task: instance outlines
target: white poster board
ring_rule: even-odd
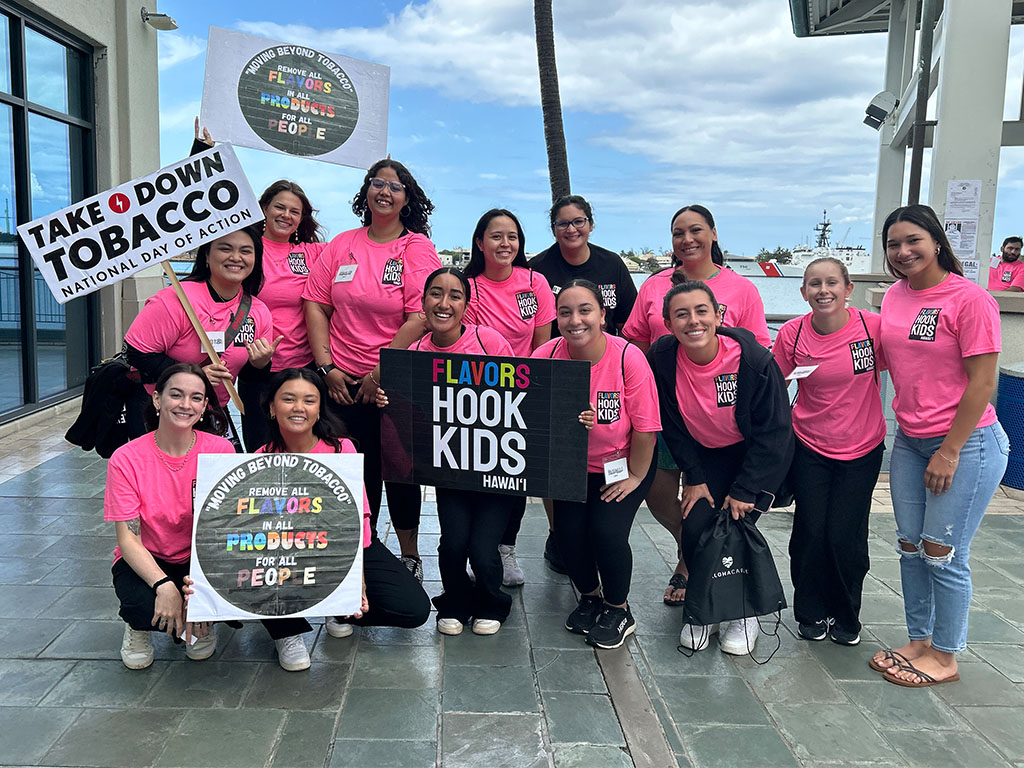
[[[63,303],[119,281],[143,269],[265,218],[230,144],[222,144],[208,150],[18,227],[18,233],[57,301]]]
[[[390,68],[341,55],[210,26],[201,114],[201,121],[216,139],[229,141],[237,145],[365,169],[386,155]]]
[[[345,616],[359,611],[362,596],[363,474],[361,454],[274,454],[204,454],[199,457],[195,497],[191,565],[195,592],[188,601],[189,622],[262,619],[301,616]]]
[[[980,202],[982,186],[981,180],[960,180],[952,179],[947,182],[947,190],[944,214],[944,229],[954,253],[961,263],[966,277],[973,281],[977,280],[980,268],[980,261],[977,254],[977,232],[980,215]]]

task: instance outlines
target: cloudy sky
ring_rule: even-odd
[[[556,0],[554,14],[556,49],[573,191],[591,200],[597,225],[592,241],[615,250],[669,248],[669,217],[679,206],[700,202],[713,211],[724,248],[753,256],[761,247],[792,246],[813,236],[812,228],[827,207],[836,239],[870,247],[878,133],[862,124],[864,106],[883,85],[883,34],[800,40],[793,36],[787,0]],[[161,0],[159,9],[177,19],[179,31],[160,33],[161,156],[166,164],[188,152],[201,102],[208,27],[213,25],[385,64],[391,71],[388,152],[408,165],[435,204],[433,239],[439,248],[468,246],[475,220],[489,207],[508,207],[522,217],[530,253],[552,242],[547,223],[548,187],[531,2],[524,0],[345,1],[326,11],[327,3],[284,4],[259,0],[199,4],[185,0]],[[364,174],[356,169],[242,149],[238,150],[256,194],[277,177],[293,178],[305,188],[331,235],[357,225],[349,204]],[[1024,201],[1024,154],[1016,149],[1003,151],[995,236],[1024,229],[1019,212]],[[1018,113],[1024,48],[1016,27],[1012,37],[1007,116]]]

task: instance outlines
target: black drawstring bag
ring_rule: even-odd
[[[785,596],[771,552],[766,541],[750,515],[734,520],[728,511],[722,510],[701,534],[693,557],[687,561],[689,573],[683,620],[685,625],[704,625],[775,614],[775,633],[765,633],[776,637],[782,609],[787,606]]]

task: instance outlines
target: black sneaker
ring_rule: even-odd
[[[834,625],[830,628],[829,637],[834,643],[847,646],[855,646],[859,644],[860,640],[859,632],[849,632]]]
[[[623,643],[626,637],[635,631],[636,622],[628,608],[617,608],[605,605],[597,621],[587,636],[587,643],[600,649],[612,649],[620,647]]]
[[[567,570],[559,554],[553,533],[549,531],[545,545],[544,558],[549,568],[559,574],[567,574]]]
[[[416,556],[407,556],[403,555],[400,559],[402,563],[417,580],[421,584],[422,584],[424,577],[423,567],[421,558]]]
[[[598,596],[582,595],[578,605],[568,617],[565,623],[565,628],[572,633],[583,635],[588,634],[597,621],[603,606],[603,599]]]
[[[801,637],[810,641],[823,641],[829,634],[829,620],[821,620],[813,623],[799,623],[798,628],[798,632]]]

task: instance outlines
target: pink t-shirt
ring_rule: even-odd
[[[1024,290],[1024,262],[1020,259],[1014,262],[1008,263],[1004,262],[1000,259],[996,265],[990,268],[988,290],[1006,290],[1011,286]]]
[[[118,448],[109,459],[104,500],[104,521],[123,521],[140,518],[140,536],[143,546],[156,558],[175,563],[186,562],[190,556],[193,521],[193,496],[199,454],[235,453],[234,447],[227,439],[196,429],[196,443],[185,457],[170,457],[157,447],[154,432],[148,433]],[[121,557],[120,547],[115,547],[114,561]],[[170,467],[181,468],[174,472]]]
[[[367,235],[367,227],[341,233],[331,241],[311,271],[302,297],[333,308],[330,323],[330,349],[333,363],[347,373],[362,377],[378,365],[380,349],[388,345],[404,323],[406,314],[421,312],[421,297],[426,277],[441,265],[433,244],[425,235],[411,233],[385,244],[374,243]]]
[[[699,365],[689,360],[681,344],[677,352],[676,395],[682,417],[692,437],[703,446],[709,448],[720,448],[738,443],[744,439],[736,423],[735,410],[741,349],[739,341],[723,336],[718,336],[719,349],[715,359],[705,365]]]
[[[370,545],[372,536],[370,524],[371,515],[364,487],[363,492],[363,549]],[[335,453],[334,449],[328,444],[322,440],[318,440],[317,444],[307,453],[318,454],[331,454]],[[341,447],[340,453],[347,454],[359,453],[354,445],[348,438],[343,438],[340,443]],[[257,449],[256,453],[266,453],[268,446],[265,445]]]
[[[206,365],[209,360],[173,288],[168,286],[149,298],[125,335],[125,340],[137,350],[148,353],[159,352],[167,355],[176,361]],[[254,297],[247,318],[233,344],[219,354],[222,362],[235,377],[249,360],[245,342],[261,337],[271,343],[275,337],[270,311],[260,299]],[[208,333],[225,331],[237,311],[242,294],[241,290],[232,301],[218,302],[213,299],[205,282],[183,281],[181,285],[202,326]],[[229,395],[225,387],[218,385],[215,389],[221,406],[227,405]],[[155,386],[148,383],[145,388],[151,393]]]
[[[499,332],[509,343],[516,357],[529,357],[533,349],[533,336],[536,328],[550,324],[556,317],[554,297],[547,279],[538,272],[522,267],[513,267],[511,275],[506,280],[499,282],[492,281],[481,274],[470,279],[472,287],[472,295],[464,316],[465,322],[489,327]]]
[[[714,276],[705,281],[724,310],[723,326],[744,328],[752,332],[759,343],[766,347],[771,346],[762,300],[756,286],[748,279],[724,267]],[[622,335],[636,341],[652,344],[660,337],[669,333],[665,325],[663,311],[664,298],[672,286],[671,278],[675,268],[669,268],[650,276],[640,287],[634,308],[622,329]]]
[[[831,334],[821,335],[812,326],[810,314],[785,322],[776,337],[773,352],[783,375],[789,375],[796,366],[818,365],[814,372],[799,380],[799,392],[792,414],[794,432],[801,441],[818,453],[829,458],[846,461],[859,458],[867,454],[881,443],[886,433],[879,386],[880,372],[886,368],[880,337],[881,316],[850,307],[846,326]]]
[[[588,448],[588,473],[603,473],[605,462],[614,458],[629,457],[632,432],[657,432],[661,430],[660,413],[655,379],[646,358],[639,348],[620,337],[605,334],[607,346],[601,360],[590,368],[590,399],[598,407],[594,427],[589,433]],[[532,357],[571,360],[564,338],[551,339],[534,351]]]
[[[412,345],[410,349],[431,352],[469,354],[484,354],[496,356],[514,356],[511,347],[504,337],[496,331],[486,326],[464,325],[463,333],[455,343],[449,347],[439,347],[433,343],[432,333],[427,334]]]
[[[884,295],[881,310],[881,337],[895,392],[893,407],[898,424],[906,435],[916,438],[943,436],[948,433],[968,382],[963,358],[1001,351],[1000,317],[997,302],[986,290],[966,278],[951,273],[937,286],[919,291],[911,289],[906,280],[899,280]],[[996,421],[995,409],[988,403],[976,428],[987,427]]]
[[[278,371],[290,367],[302,367],[314,360],[308,341],[302,297],[308,275],[326,247],[326,243],[309,243],[293,244],[276,242],[263,237],[263,261],[264,283],[258,297],[270,309],[276,334],[283,337],[271,361],[272,371]]]

